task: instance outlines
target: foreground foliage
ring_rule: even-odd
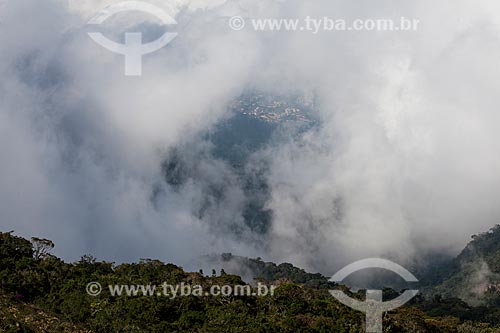
[[[112,263],[100,262],[89,256],[84,256],[79,262],[68,264],[50,254],[50,250],[54,245],[51,241],[35,238],[31,241],[6,233],[0,233],[0,331],[5,332],[248,332],[363,332],[364,314],[350,309],[337,302],[328,292],[328,288],[343,288],[323,283],[309,283],[321,279],[318,275],[308,275],[288,265],[273,270],[281,279],[272,282],[278,286],[274,296],[258,297],[223,296],[215,297],[204,297],[190,296],[171,299],[167,297],[112,297],[106,291],[97,297],[91,297],[86,292],[87,283],[98,280],[103,286],[110,284],[153,284],[160,285],[165,282],[173,285],[183,283],[208,287],[212,285],[239,285],[244,284],[240,277],[223,273],[219,276],[205,276],[200,273],[189,273],[174,265],[154,260],[144,260],[138,263],[117,265]],[[474,308],[457,299],[444,299],[437,297],[429,300],[419,297],[411,305],[386,314],[384,318],[385,332],[420,332],[424,333],[455,332],[500,332],[500,313],[497,307],[482,307]],[[284,271],[294,272],[292,277],[285,276]],[[363,291],[353,296],[363,298]]]

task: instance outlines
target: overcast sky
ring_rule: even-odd
[[[500,87],[500,4],[496,0],[471,2],[465,0],[404,2],[388,1],[191,1],[170,0],[168,10],[178,20],[178,37],[164,49],[144,57],[142,77],[124,77],[124,58],[106,50],[89,39],[87,21],[111,1],[83,0],[0,0],[0,229],[27,237],[40,236],[56,241],[55,253],[71,261],[88,252],[100,259],[116,261],[156,258],[188,266],[192,259],[207,253],[231,252],[280,262],[288,261],[308,269],[329,272],[342,263],[369,256],[388,255],[405,260],[435,251],[458,252],[473,234],[484,231],[500,221],[500,114],[497,101]],[[319,129],[261,152],[259,157],[271,165],[267,178],[272,192],[266,206],[274,215],[270,232],[259,241],[252,235],[238,239],[212,224],[241,221],[244,193],[228,166],[205,155],[199,179],[180,191],[173,191],[162,180],[161,164],[170,148],[193,142],[227,116],[227,104],[250,86],[271,93],[297,92],[317,96],[321,125]],[[249,18],[318,18],[351,19],[408,17],[421,20],[417,32],[283,32],[231,31],[224,17],[237,15]],[[207,182],[225,183],[231,200],[224,200],[206,220],[193,213],[200,204]],[[120,14],[106,29],[142,28],[145,35],[154,38],[156,19],[143,15]],[[152,204],[151,193],[159,183],[164,191],[160,201]],[[161,7],[168,1],[151,1]]]

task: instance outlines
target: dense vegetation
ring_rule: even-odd
[[[487,232],[472,237],[472,240],[458,256],[449,262],[442,265],[438,274],[429,274],[440,277],[432,286],[432,292],[446,297],[457,296],[471,304],[478,305],[488,305],[500,307],[500,225],[498,225]]]
[[[85,292],[88,282],[99,281],[102,285],[115,284],[176,284],[185,283],[207,287],[211,285],[239,285],[244,284],[240,277],[223,273],[206,276],[201,273],[190,273],[177,266],[154,260],[143,260],[139,263],[115,265],[111,263],[97,261],[88,255],[75,263],[66,263],[49,253],[54,245],[50,240],[34,238],[30,241],[15,236],[11,233],[0,233],[0,331],[5,332],[240,332],[363,332],[364,314],[352,310],[336,301],[328,292],[328,288],[344,288],[327,282],[319,274],[309,274],[289,264],[274,265],[257,260],[252,261],[262,272],[262,281],[278,285],[274,296],[259,297],[226,296],[208,297],[190,296],[171,299],[167,297],[112,297],[106,291],[97,297],[91,297]],[[408,306],[386,314],[384,318],[384,328],[386,332],[500,332],[500,312],[498,306],[472,307],[457,299],[447,299],[436,296],[429,300],[419,297]],[[352,296],[363,299],[363,291]],[[386,295],[396,293],[387,289]]]

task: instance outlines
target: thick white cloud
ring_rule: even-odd
[[[162,51],[144,57],[144,75],[139,78],[123,77],[123,58],[100,47],[87,37],[86,21],[109,1],[37,0],[0,1],[0,200],[0,227],[26,235],[38,235],[55,239],[59,254],[70,260],[87,251],[109,260],[128,260],[149,256],[185,263],[201,253],[231,251],[279,261],[288,260],[305,267],[327,271],[340,263],[360,257],[389,254],[406,258],[434,250],[457,250],[469,236],[499,222],[500,209],[495,200],[500,195],[499,114],[495,108],[500,78],[497,62],[500,57],[498,7],[496,1],[461,1],[398,3],[391,1],[355,3],[344,1],[218,1],[168,2],[178,14],[179,37]],[[270,163],[271,198],[267,206],[275,212],[266,247],[249,237],[246,242],[213,231],[213,223],[241,218],[241,183],[229,181],[231,200],[225,200],[205,221],[192,213],[203,195],[203,181],[179,193],[166,190],[158,207],[150,201],[152,190],[162,179],[160,164],[170,148],[193,140],[226,116],[226,104],[249,86],[270,91],[300,91],[318,96],[322,124],[318,130],[286,144],[275,145],[261,155]],[[221,17],[238,14],[249,17],[310,17],[355,18],[404,17],[420,19],[420,30],[412,32],[278,32],[231,31]],[[232,179],[231,171],[217,161],[208,161],[196,170],[215,183]],[[132,16],[121,21],[133,27]]]

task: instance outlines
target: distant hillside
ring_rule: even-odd
[[[329,282],[329,278],[319,273],[310,273],[289,263],[284,263],[278,264],[271,262],[265,262],[260,258],[250,258],[234,255],[230,253],[225,253],[218,257],[208,257],[207,260],[212,262],[230,272],[241,276],[248,280],[256,279],[260,280],[273,281],[284,280],[295,283],[304,285],[313,288],[330,288],[336,284]]]
[[[446,297],[457,297],[471,304],[477,305],[482,304],[495,304],[500,307],[500,224],[486,232],[472,237],[473,239],[457,257],[453,261],[443,264],[441,271],[441,279],[433,288],[433,293],[442,295]]]

